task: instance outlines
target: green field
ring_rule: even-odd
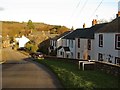
[[[106,74],[100,71],[92,70],[87,70],[85,71],[79,70],[77,65],[69,62],[60,61],[56,60],[38,60],[36,61],[43,64],[55,73],[63,85],[63,87],[70,89],[71,88],[81,88],[87,90],[85,89],[91,90],[89,89],[102,88],[108,89],[112,88],[114,89],[119,87],[119,81],[118,79],[120,78],[112,76],[108,74]]]

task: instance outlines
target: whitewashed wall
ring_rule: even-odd
[[[80,48],[78,48],[78,38],[75,39],[76,47],[75,45],[76,49],[76,53],[75,51],[76,55],[76,59],[78,59],[78,52],[80,53],[80,58],[79,59],[83,59],[84,54],[87,50],[89,56],[90,56],[93,61],[94,57],[94,41],[95,40],[91,39],[91,50],[88,50],[87,47],[88,39],[84,39],[80,38]]]
[[[107,55],[111,55],[113,57],[111,58],[113,65],[115,62],[115,57],[120,57],[118,54],[119,52],[120,54],[120,50],[118,51],[119,50],[115,50],[115,34],[118,34],[116,33],[96,33],[95,36],[95,47],[94,45],[95,49],[94,56],[95,56],[95,60],[98,60],[98,53],[102,53],[103,54],[103,58],[105,62],[109,62],[108,61],[109,56]],[[99,47],[99,34],[103,34],[103,47]]]
[[[66,39],[62,39],[62,46],[64,47],[68,46],[66,45],[67,41]]]
[[[74,59],[75,59],[75,55],[76,57],[75,52],[75,40],[69,39],[67,39],[67,45],[65,46],[69,47],[71,54],[71,56],[70,57]]]
[[[57,47],[56,45],[57,48],[61,46],[62,46],[62,39],[60,37],[57,41]]]
[[[61,51],[63,53],[64,51],[62,47],[61,49],[57,51],[57,57],[65,58],[64,57],[64,55],[62,54],[61,56]]]

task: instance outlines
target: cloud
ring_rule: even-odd
[[[0,7],[0,11],[3,11],[5,9],[2,7]]]

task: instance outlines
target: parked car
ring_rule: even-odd
[[[33,52],[35,53],[30,53],[31,57],[35,59],[43,59],[44,57],[44,55],[40,52]]]

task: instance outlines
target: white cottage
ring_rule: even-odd
[[[93,25],[95,25],[89,28],[85,28],[79,29],[76,30],[76,35],[74,36],[76,36],[75,40],[76,46],[75,45],[76,49],[75,52],[76,50],[75,54],[76,52],[75,56],[76,54],[76,59],[82,59],[86,60],[90,59],[88,60],[92,59],[93,61],[94,57],[94,49],[95,51],[94,46],[94,36],[95,32],[101,28],[105,25],[107,24],[103,23],[105,24],[96,24],[96,21],[95,24],[91,24]]]
[[[72,31],[67,35],[62,38],[62,46],[63,48],[60,48],[58,50],[57,56],[60,57],[61,57],[66,58],[67,55],[67,58],[79,59],[94,59],[94,47],[93,49],[94,45],[93,47],[94,43],[94,32],[106,24],[99,24],[94,26],[93,26],[90,28],[85,28],[77,29],[73,31]],[[63,50],[64,46],[65,47],[69,48],[69,52],[65,52],[64,48]],[[65,54],[64,57],[63,56],[62,52],[63,53]]]
[[[75,45],[76,49],[76,53],[75,51],[76,55],[76,59],[84,59],[85,60],[92,59],[95,57],[93,55],[94,51],[93,47],[94,43],[93,44],[94,35],[94,31],[92,30],[89,29],[91,28],[86,28],[84,29],[77,29],[79,34],[75,39],[76,47]]]
[[[57,47],[58,49],[61,45],[62,47],[62,38],[70,32],[71,31],[66,31],[68,32],[65,32],[62,34],[51,39],[50,42],[49,53],[54,52],[56,49],[57,51]]]
[[[25,47],[25,44],[30,41],[27,37],[23,36],[20,38],[15,38],[16,42],[18,42],[19,46],[19,48]]]
[[[75,35],[74,35],[76,31],[74,30],[68,33],[68,34],[63,37],[62,38],[62,46],[61,44],[62,48],[58,48],[57,53],[57,57],[68,58],[75,59]],[[61,54],[64,53],[64,56]],[[66,52],[66,50],[67,50],[67,51]]]
[[[94,45],[95,49],[94,56],[95,56],[95,60],[106,62],[112,63],[115,64],[119,64],[120,66],[120,17],[117,18],[108,24],[106,25],[98,31],[95,33],[95,39],[94,43],[95,41],[95,47]]]

